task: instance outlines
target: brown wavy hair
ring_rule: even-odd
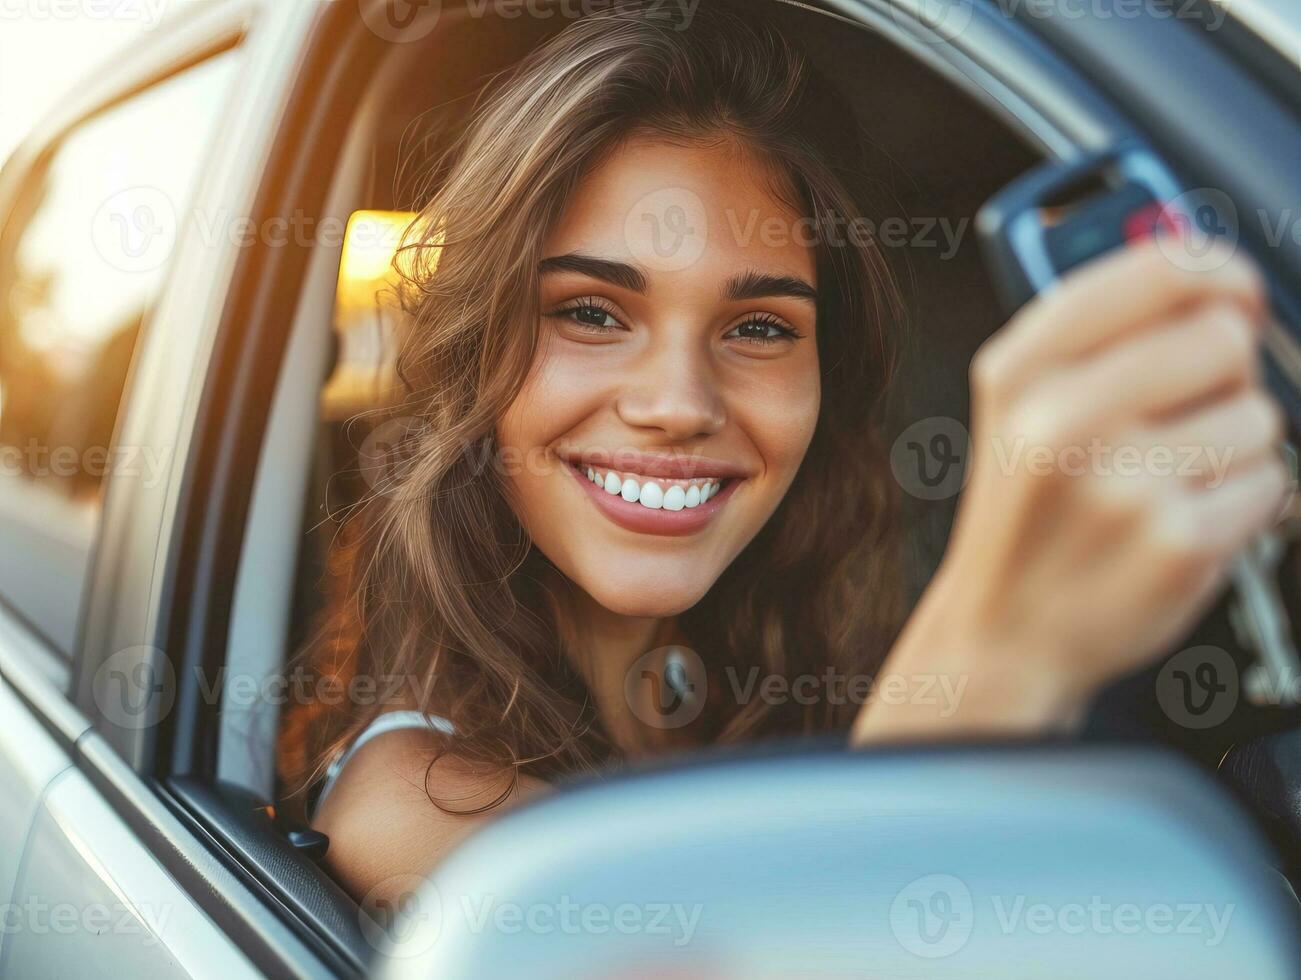
[[[633,134],[698,145],[726,138],[744,146],[779,176],[776,192],[823,230],[864,215],[862,145],[845,100],[758,13],[703,5],[687,29],[678,29],[632,4],[620,8],[574,21],[481,91],[457,140],[431,167],[428,199],[398,255],[411,322],[398,361],[404,397],[388,412],[401,423],[397,468],[348,515],[330,556],[328,604],[300,658],[314,675],[339,681],[400,676],[415,682],[410,706],[438,712],[456,727],[444,750],[484,767],[548,777],[607,765],[618,757],[562,648],[566,582],[530,541],[510,506],[505,480],[491,465],[496,425],[527,377],[539,335],[538,265],[544,239],[584,174]],[[894,359],[902,305],[875,244],[822,237],[816,248],[822,405],[810,448],[784,503],[700,603],[680,617],[680,627],[712,671],[730,667],[779,675],[876,670],[898,628],[901,591],[890,470],[877,431]],[[288,792],[301,791],[386,705],[299,703],[285,714],[279,768]],[[714,698],[705,721],[712,740],[847,729],[855,706],[824,701],[818,705],[726,704]]]

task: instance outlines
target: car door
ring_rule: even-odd
[[[127,535],[141,549],[155,548],[166,526],[160,511],[137,513],[128,526],[114,525],[114,502],[138,497],[152,504],[165,499],[181,455],[176,438],[145,438],[128,420],[155,413],[176,424],[206,335],[199,295],[221,299],[223,233],[236,215],[220,196],[255,186],[261,177],[249,139],[273,126],[281,58],[309,12],[277,16],[252,2],[225,0],[181,13],[114,64],[105,66],[17,151],[0,174],[0,785],[0,975],[26,978],[98,975],[251,977],[283,970],[282,956],[313,962],[272,920],[242,930],[222,921],[232,904],[250,908],[240,921],[266,919],[264,905],[159,800],[93,723],[107,715],[123,730],[139,731],[168,690],[110,661],[97,705],[76,704],[87,614],[94,596],[108,591],[124,615],[148,591],[103,570],[106,543]]]

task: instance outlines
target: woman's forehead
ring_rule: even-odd
[[[622,143],[583,177],[547,240],[545,250],[548,255],[578,252],[629,262],[645,268],[649,275],[710,271],[710,267],[755,267],[782,271],[812,280],[816,264],[805,217],[780,192],[770,166],[732,141],[695,145],[643,137]]]

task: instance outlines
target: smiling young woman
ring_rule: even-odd
[[[482,817],[568,773],[594,770],[632,756],[775,735],[841,731],[860,744],[898,737],[1070,728],[1101,683],[1152,658],[1207,605],[1233,552],[1273,515],[1283,488],[1276,410],[1256,384],[1253,349],[1263,301],[1255,272],[1229,255],[1208,272],[1188,272],[1154,244],[1094,264],[1030,307],[983,349],[973,368],[973,469],[945,561],[902,632],[890,470],[875,430],[904,317],[879,252],[866,244],[808,234],[860,219],[858,137],[839,96],[762,20],[703,5],[685,31],[626,6],[574,22],[489,88],[448,157],[404,259],[414,318],[399,364],[407,387],[405,466],[350,519],[334,559],[336,595],[306,658],[323,676],[409,678],[404,704],[298,704],[286,717],[280,769],[292,790],[320,792],[313,823],[331,837],[331,867],[358,896],[423,872]],[[1097,436],[1114,442],[1231,447],[1233,463],[1223,481],[1031,473],[1001,465],[992,443],[1025,438],[1061,446]],[[779,678],[892,672],[963,678],[960,708],[740,696],[720,678],[753,671]]]

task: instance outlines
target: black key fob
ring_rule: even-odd
[[[1208,236],[1230,230],[1211,204],[1192,200],[1157,157],[1140,143],[1126,142],[1075,161],[1042,165],[1009,184],[984,205],[976,217],[977,231],[999,295],[1011,314],[1069,270],[1111,250],[1162,231],[1177,235],[1193,229]]]

